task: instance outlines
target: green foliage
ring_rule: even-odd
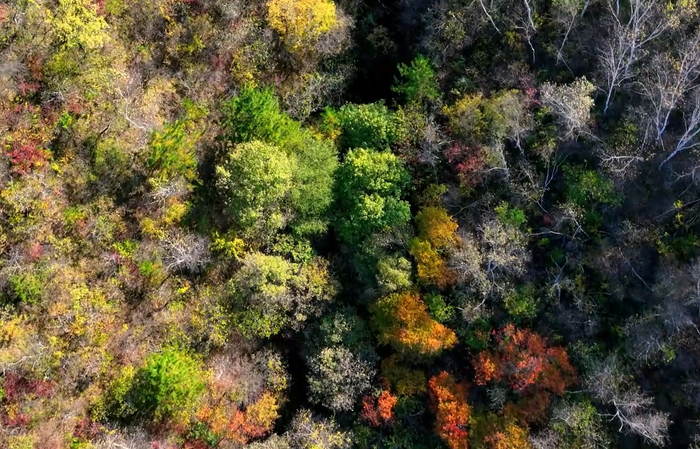
[[[38,272],[27,271],[27,272],[11,275],[8,280],[11,300],[21,304],[30,305],[38,303],[41,299],[45,281],[44,276]]]
[[[510,207],[507,202],[502,202],[494,209],[497,215],[499,220],[504,224],[519,228],[527,222],[527,218],[522,210],[514,207]]]
[[[280,257],[256,253],[246,256],[243,267],[239,270],[229,284],[229,289],[232,298],[233,314],[233,322],[240,332],[246,335],[267,338],[280,332],[283,327],[288,323],[290,285],[293,275],[293,265]]]
[[[412,266],[410,261],[403,257],[396,255],[387,255],[380,258],[377,263],[376,272],[377,283],[382,296],[394,292],[407,289],[412,286]]]
[[[205,391],[204,373],[200,362],[191,356],[188,352],[173,348],[167,348],[161,352],[152,354],[146,359],[143,367],[139,369],[134,378],[133,388],[130,392],[131,400],[138,414],[151,418],[157,422],[170,418],[184,417],[195,406],[200,396]]]
[[[167,181],[179,175],[190,181],[196,177],[195,143],[201,134],[197,129],[196,122],[206,116],[207,111],[190,101],[186,101],[184,106],[187,112],[185,117],[165,125],[163,129],[152,133],[149,140],[145,164],[152,174],[157,174],[160,181]]]
[[[258,141],[239,144],[227,154],[224,162],[216,167],[217,186],[228,211],[237,228],[246,234],[251,234],[255,236],[266,235],[281,228],[284,223],[282,203],[292,186],[292,160],[281,150],[275,146]]]
[[[410,65],[399,64],[398,67],[401,79],[395,79],[395,86],[391,89],[395,92],[403,96],[407,103],[419,103],[423,101],[436,99],[440,96],[439,88],[435,71],[429,61],[423,55],[419,55],[413,59]]]
[[[568,200],[582,207],[586,207],[592,202],[597,202],[612,205],[620,205],[622,202],[622,197],[616,192],[615,187],[612,181],[605,178],[599,171],[589,170],[579,166],[565,166],[563,170],[566,184],[565,189],[565,195]]]
[[[384,150],[398,140],[401,134],[401,130],[394,114],[383,103],[361,104],[347,104],[343,106],[336,112],[326,112],[325,120],[337,120],[340,131],[339,143],[343,149],[363,148],[377,150]]]
[[[222,124],[224,130],[223,139],[230,144],[238,144],[233,151],[235,153],[241,144],[259,141],[268,145],[267,151],[259,155],[259,163],[266,164],[271,169],[274,165],[280,174],[286,170],[292,177],[284,183],[288,186],[289,200],[286,212],[290,220],[289,227],[297,235],[302,236],[318,234],[326,230],[328,223],[328,212],[332,202],[332,190],[334,174],[338,164],[337,152],[331,142],[316,138],[298,123],[280,110],[280,105],[271,88],[261,89],[245,87],[240,94],[224,105]],[[239,181],[231,180],[243,189],[252,192],[247,185],[256,186],[253,191],[260,192],[257,187],[266,186],[270,180],[258,177],[264,174],[259,171],[251,170],[246,179]],[[268,220],[273,227],[275,223],[280,224],[280,215],[268,214]],[[259,214],[247,220],[249,227],[260,220]],[[265,201],[255,195],[246,197],[245,204],[248,200]],[[232,154],[229,150],[228,156],[230,163]],[[277,148],[273,156],[271,147]]]
[[[455,316],[455,308],[447,303],[442,295],[436,293],[432,293],[425,296],[425,301],[428,307],[429,312],[436,321],[443,323],[450,321]]]
[[[329,220],[328,213],[332,203],[333,195],[334,176],[338,166],[338,157],[336,149],[330,142],[311,138],[307,138],[305,144],[299,148],[295,155],[295,160],[290,198],[291,207],[294,211],[294,216],[289,225],[293,232],[298,235],[317,235],[326,231]]]
[[[222,110],[223,117],[221,123],[225,131],[224,137],[229,142],[236,144],[258,140],[281,147],[300,138],[301,132],[301,126],[287,115],[280,111],[279,101],[271,88],[258,89],[253,87],[245,87],[238,95],[224,104]]]
[[[343,241],[351,245],[357,245],[374,234],[387,231],[398,226],[409,222],[411,218],[409,204],[401,199],[410,181],[410,177],[401,160],[389,152],[377,152],[360,148],[349,151],[338,171],[336,190],[337,210],[336,230]]]
[[[534,284],[525,284],[523,285],[519,285],[504,296],[504,305],[509,315],[517,320],[528,320],[536,317],[539,303],[539,300],[536,295],[536,290]]]

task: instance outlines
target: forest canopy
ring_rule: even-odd
[[[700,448],[700,8],[694,0],[6,0],[0,3],[0,449],[527,449]]]

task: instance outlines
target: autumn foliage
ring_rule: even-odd
[[[415,216],[418,236],[409,242],[409,251],[416,261],[418,279],[425,285],[436,285],[443,288],[452,283],[455,275],[447,268],[446,263],[440,252],[459,241],[456,232],[458,225],[449,215],[444,208],[426,207]]]
[[[373,427],[379,427],[391,424],[393,420],[393,411],[398,399],[388,391],[384,390],[376,400],[373,396],[368,395],[363,398],[363,407],[361,415],[363,419],[369,423]]]
[[[466,427],[472,410],[467,403],[467,393],[466,386],[457,382],[446,372],[442,372],[436,376],[430,379],[428,387],[432,406],[436,415],[435,431],[450,449],[464,449],[468,447]]]
[[[481,352],[474,361],[476,382],[480,385],[485,385],[490,382],[506,382],[513,391],[524,396],[519,406],[509,405],[514,414],[525,420],[536,419],[544,412],[550,401],[550,394],[562,395],[568,386],[575,382],[576,372],[570,363],[565,349],[560,347],[549,347],[541,336],[526,329],[516,329],[513,324],[509,324],[500,331],[494,333],[495,349]]]
[[[373,322],[379,333],[379,339],[381,343],[391,345],[400,352],[407,355],[436,356],[444,350],[450,348],[456,344],[457,340],[455,333],[451,330],[433,319],[429,314],[425,304],[417,293],[409,292],[402,292],[390,295],[380,300],[370,308],[373,315]]]

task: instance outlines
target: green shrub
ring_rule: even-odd
[[[509,206],[507,202],[501,202],[495,209],[498,218],[503,224],[510,225],[516,228],[519,228],[527,222],[527,218],[524,212],[520,209],[513,207]]]
[[[507,311],[511,316],[517,320],[524,319],[533,319],[537,314],[539,300],[536,296],[536,290],[533,284],[525,284],[514,289],[504,297],[504,304]]]
[[[579,166],[566,166],[564,169],[564,178],[566,183],[565,192],[566,199],[582,207],[588,206],[592,202],[596,202],[613,205],[620,205],[622,202],[622,197],[615,191],[615,187],[612,181],[604,178],[600,172],[592,170],[588,170]]]
[[[446,303],[444,297],[435,293],[426,295],[425,300],[430,313],[437,322],[444,323],[450,321],[454,317],[455,311],[454,307]]]
[[[339,143],[344,149],[361,148],[380,150],[386,149],[400,137],[400,125],[393,114],[383,103],[359,104],[345,104],[335,115],[338,121],[341,132]]]
[[[409,65],[399,64],[398,67],[401,79],[395,79],[395,86],[391,89],[395,92],[403,96],[407,103],[419,103],[425,100],[434,100],[440,96],[436,73],[428,59],[419,54]]]
[[[9,282],[10,296],[13,301],[23,304],[27,304],[29,305],[38,303],[41,299],[44,283],[44,279],[43,274],[31,272],[25,272],[10,276],[8,280]]]
[[[134,383],[129,395],[137,414],[150,418],[157,422],[161,421],[167,418],[186,416],[192,410],[200,396],[205,391],[204,373],[200,362],[191,356],[188,352],[173,348],[167,348],[161,352],[152,354],[147,358],[143,367],[139,369],[134,378]]]

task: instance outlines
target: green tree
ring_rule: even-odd
[[[260,237],[267,236],[284,226],[284,212],[281,204],[292,188],[293,162],[279,147],[258,141],[239,144],[228,153],[224,162],[216,167],[217,185],[230,214],[238,228],[245,233]]]
[[[258,89],[253,87],[245,87],[238,95],[224,104],[223,109],[222,126],[224,130],[223,138],[229,142],[235,144],[257,140],[283,147],[292,141],[299,140],[301,136],[301,125],[280,111],[279,101],[271,88]]]
[[[337,127],[340,133],[339,142],[344,149],[363,148],[378,150],[384,150],[398,140],[401,134],[399,123],[393,113],[382,102],[368,104],[346,104],[337,111],[328,110],[325,115],[324,120],[329,127],[329,123]]]
[[[187,352],[179,349],[167,348],[161,352],[152,354],[147,358],[144,365],[136,374],[133,388],[130,394],[131,400],[137,413],[151,418],[155,421],[186,415],[191,410],[205,389],[204,376],[201,364]]]
[[[348,152],[338,171],[336,190],[337,210],[336,230],[343,241],[351,245],[357,245],[377,232],[383,232],[410,221],[411,217],[409,204],[401,198],[410,181],[410,176],[403,163],[398,157],[389,152],[379,152],[358,148]]]
[[[293,299],[290,285],[293,277],[294,265],[277,256],[269,256],[259,253],[251,253],[244,258],[243,265],[230,281],[229,288],[232,297],[234,310],[234,323],[241,332],[246,335],[263,337],[267,338],[278,333],[288,322],[288,312],[293,308]]]
[[[395,79],[395,86],[391,89],[402,96],[408,104],[415,103],[420,103],[427,100],[434,100],[438,98],[440,94],[436,74],[428,59],[421,55],[417,55],[409,65],[399,64],[398,68],[400,75],[400,79]]]
[[[374,372],[370,364],[342,345],[324,348],[308,359],[309,371],[308,380],[310,393],[312,402],[326,407],[334,411],[351,411],[360,396],[370,388]]]
[[[334,146],[328,141],[309,138],[306,143],[296,153],[290,197],[290,201],[293,212],[293,217],[289,226],[295,234],[310,235],[323,233],[327,228],[329,220],[328,213],[332,204],[334,179],[338,164],[338,155]]]

